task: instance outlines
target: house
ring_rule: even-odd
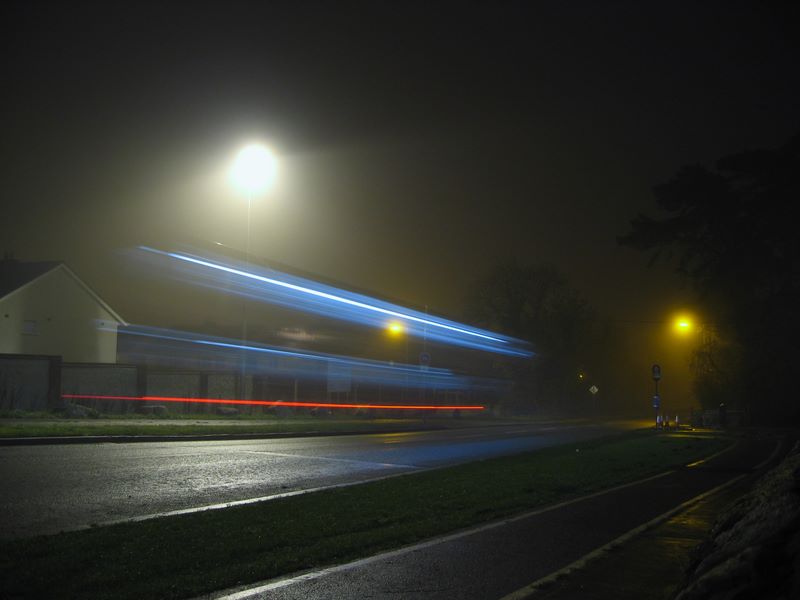
[[[24,262],[5,257],[0,263],[0,354],[60,356],[64,362],[115,363],[117,348],[117,327],[125,324],[124,320],[63,262]]]

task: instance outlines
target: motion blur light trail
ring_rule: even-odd
[[[234,293],[257,300],[383,329],[387,324],[387,320],[400,321],[408,335],[425,338],[443,343],[508,355],[528,358],[534,355],[524,341],[426,314],[373,298],[270,269],[232,263],[222,258],[211,259],[180,252],[170,252],[142,246],[138,250],[183,263],[184,267],[181,277],[188,282]]]
[[[255,400],[202,398],[174,397],[166,396],[127,396],[76,394],[61,394],[64,399],[133,401],[156,402],[172,402],[204,404],[251,405],[277,407],[325,408],[338,409],[370,409],[393,410],[425,410],[432,411],[451,410],[482,411],[485,407],[481,405],[455,405],[447,406],[421,405],[417,406],[413,405],[356,404],[346,404],[307,402]]]
[[[448,369],[428,367],[424,370],[418,366],[390,364],[381,361],[282,348],[253,343],[245,345],[229,339],[176,330],[129,324],[118,331],[124,341],[127,357],[139,362],[159,362],[177,367],[216,371],[225,370],[232,371],[240,369],[243,352],[249,374],[268,374],[311,380],[327,380],[339,378],[370,384],[414,388],[433,388],[441,390],[477,389],[490,390],[504,386],[506,382],[491,379],[458,375]]]

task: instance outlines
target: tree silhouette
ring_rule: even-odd
[[[800,195],[800,135],[776,150],[747,151],[719,159],[714,170],[695,165],[682,168],[672,180],[654,188],[656,203],[668,215],[660,220],[640,215],[631,222],[631,231],[617,240],[622,244],[651,253],[651,263],[662,258],[674,262],[678,271],[691,280],[702,298],[715,335],[704,341],[706,357],[696,357],[696,365],[708,376],[723,356],[728,355],[727,367],[733,362],[739,365],[735,381],[728,377],[716,377],[719,381],[726,380],[731,394],[734,388],[761,419],[800,416],[798,405],[790,396],[795,384],[792,375],[800,353],[797,344],[800,298],[800,260],[794,205]],[[707,376],[702,382],[707,397],[725,397]]]
[[[469,319],[482,325],[531,342],[536,355],[532,360],[498,359],[496,367],[515,380],[518,401],[521,405],[562,409],[569,409],[574,404],[578,371],[587,361],[586,355],[591,347],[589,339],[595,323],[594,313],[579,293],[552,267],[523,265],[514,260],[495,264],[489,273],[474,283],[467,301]]]

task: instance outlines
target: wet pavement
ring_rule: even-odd
[[[327,486],[354,483],[411,471],[520,452],[610,434],[643,426],[642,422],[624,421],[586,425],[527,424],[435,431],[257,440],[94,444],[80,445],[10,446],[0,448],[0,537],[7,539],[81,528],[114,521],[253,499]]]
[[[230,600],[257,599],[277,600],[337,598],[468,600],[528,596],[518,593],[532,583],[558,570],[687,501],[743,474],[747,474],[776,449],[776,439],[766,438],[744,438],[734,449],[711,460],[645,481],[563,504],[478,529],[322,571],[266,583],[261,587],[227,596]]]
[[[705,540],[716,519],[717,514],[730,502],[748,490],[747,483],[741,482],[736,485],[720,491],[682,511],[622,546],[609,549],[584,567],[539,587],[534,591],[519,594],[520,599],[534,598],[542,600],[569,600],[576,598],[591,600],[639,600],[646,598],[653,600],[670,600],[683,579],[694,549]]]

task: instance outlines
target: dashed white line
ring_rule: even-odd
[[[281,453],[269,451],[251,450],[241,450],[240,453],[255,454],[262,454],[279,457],[294,458],[306,460],[316,460],[336,462],[374,466],[396,468],[416,469],[420,467],[415,465],[411,465],[392,463],[388,463],[350,459],[316,456],[309,456],[286,453]]]

